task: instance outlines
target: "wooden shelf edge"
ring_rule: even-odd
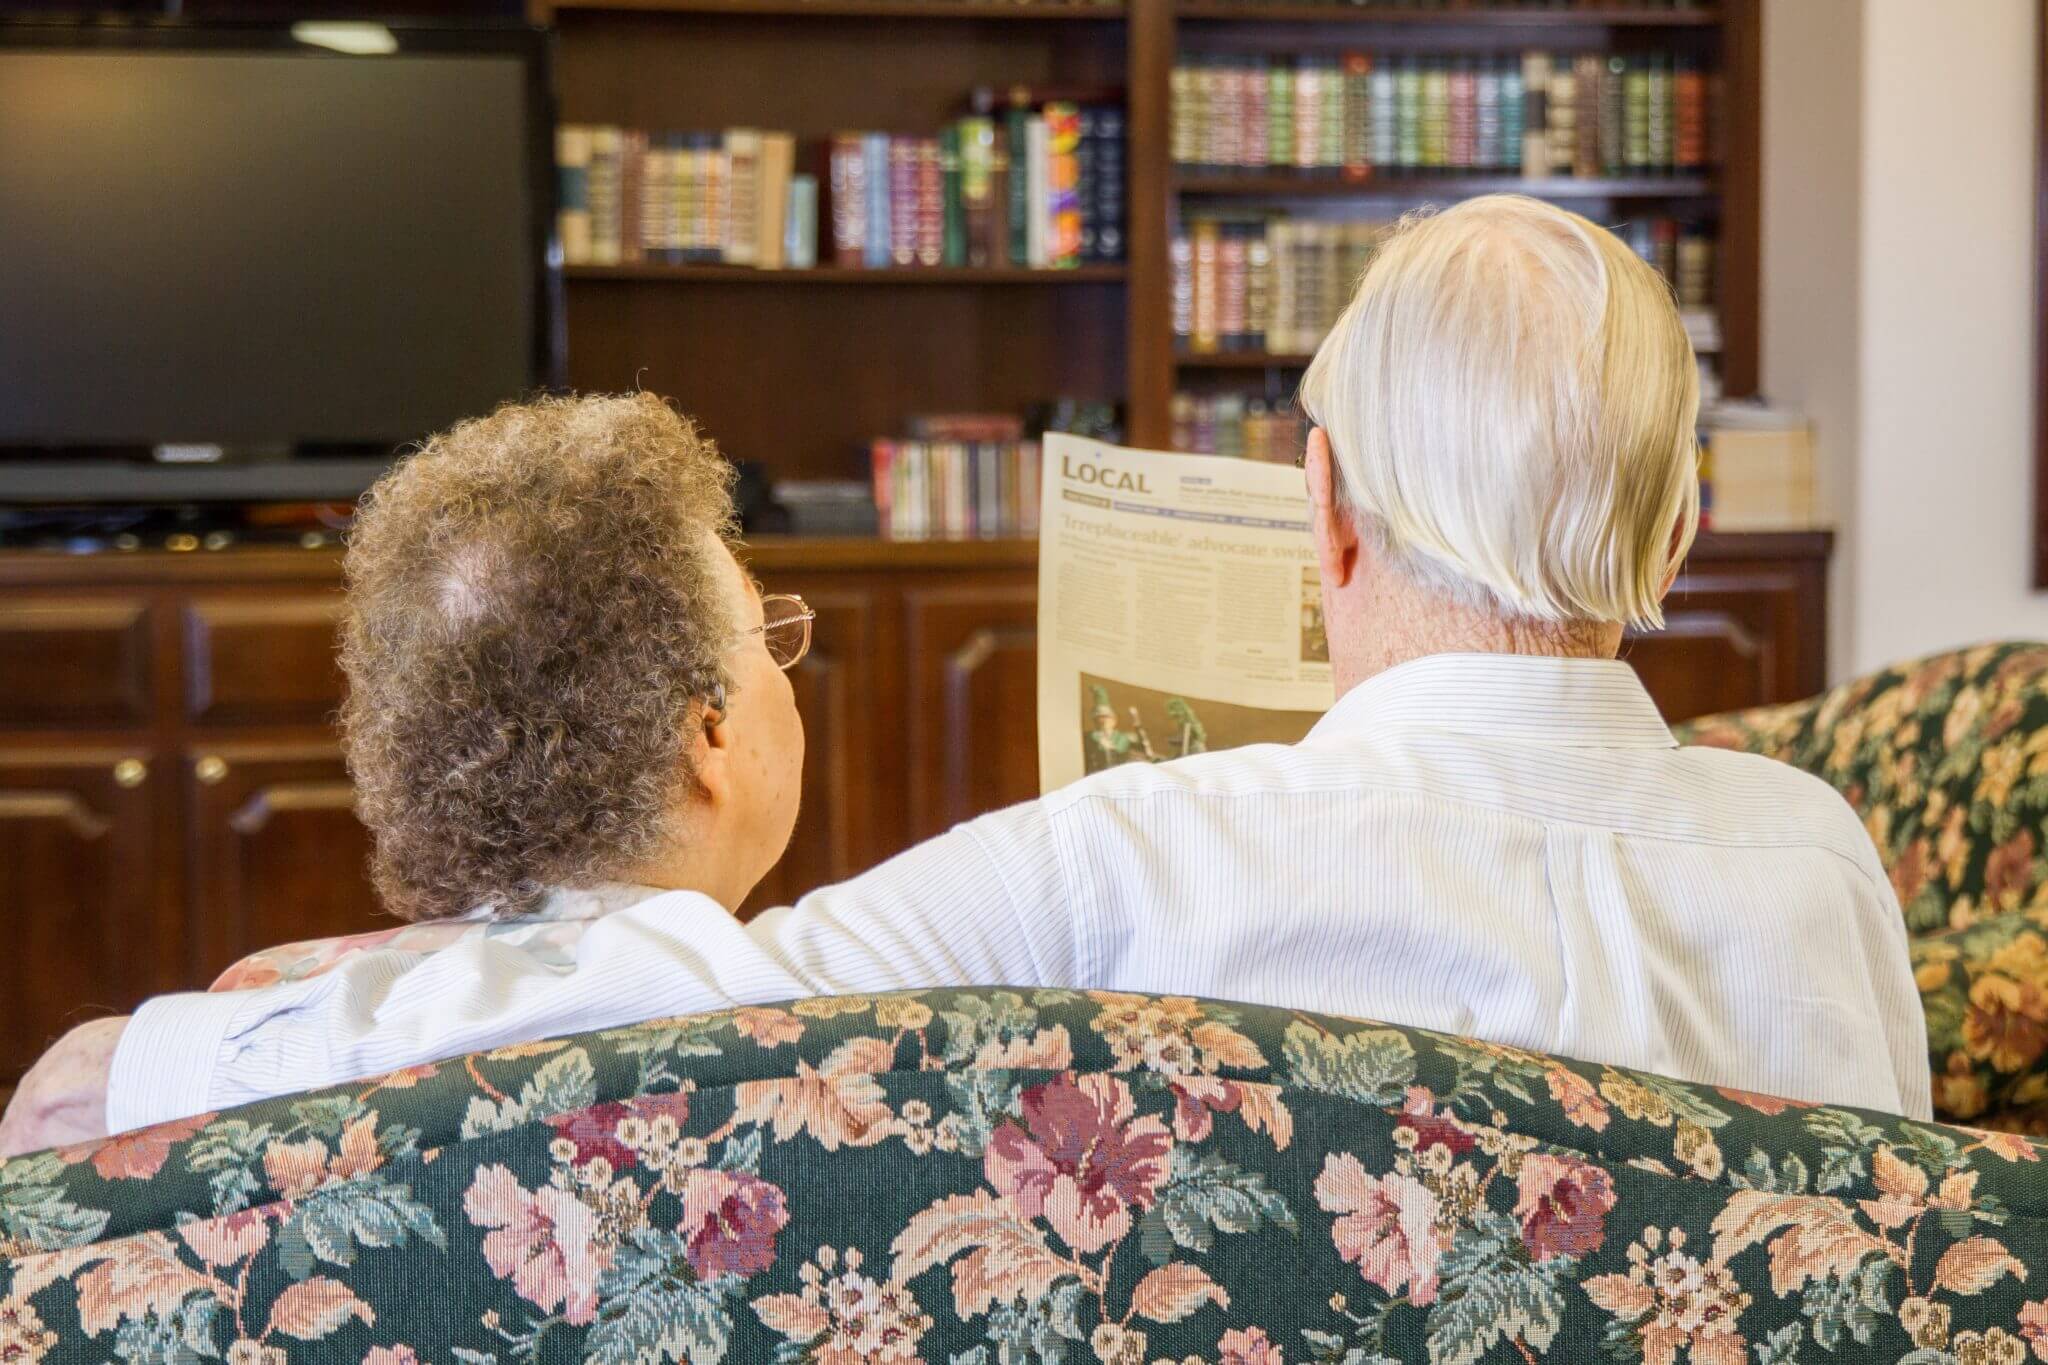
[[[1119,282],[1127,277],[1127,267],[1119,264],[1087,265],[1069,268],[983,267],[913,267],[853,268],[830,266],[796,270],[766,270],[743,266],[637,264],[611,266],[583,265],[564,266],[563,273],[567,280],[648,281],[667,283],[735,283],[785,285],[817,283],[875,285],[1012,284],[1046,285]]]
[[[1174,8],[1176,18],[1198,20],[1406,25],[1533,27],[1576,26],[1632,27],[1713,27],[1722,19],[1719,9],[1672,10],[1575,8],[1551,9],[1400,8],[1353,4],[1244,3],[1233,0],[1187,0]]]
[[[1832,554],[1834,530],[1822,528],[1796,531],[1735,531],[1701,530],[1688,557],[1688,562],[1720,562],[1776,559],[1825,560]]]
[[[584,12],[655,13],[776,17],[876,17],[920,19],[1006,21],[1120,21],[1126,16],[1123,4],[1041,3],[1005,3],[1001,0],[538,0],[533,12],[543,23],[551,14],[565,11]]]
[[[1701,198],[1718,193],[1714,179],[1701,176],[1639,177],[1588,179],[1567,178],[1525,179],[1520,177],[1483,175],[1387,176],[1354,181],[1335,175],[1246,175],[1195,173],[1175,176],[1174,189],[1186,195],[1261,197],[1425,197],[1444,194],[1520,193],[1540,198]]]
[[[1277,354],[1255,351],[1224,351],[1211,353],[1177,353],[1174,359],[1177,367],[1185,369],[1262,369],[1305,368],[1313,358],[1312,354]]]

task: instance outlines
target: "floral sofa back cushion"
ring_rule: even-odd
[[[1956,1365],[2048,1359],[2048,1168],[2029,1139],[1768,1099],[1365,1022],[1182,998],[990,989],[811,1001],[670,1020],[457,1059],[0,1166],[0,1361],[432,1362],[945,1362],[949,1365],[1277,1365],[1616,1359],[1657,1364],[1877,1360]]]
[[[2048,1130],[2048,644],[2006,643],[1935,655],[1875,673],[1805,701],[1695,721],[1676,730],[1682,742],[1749,750],[1804,768],[1834,785],[1861,815],[1886,867],[1912,933],[1915,974],[1926,1011],[1935,1106],[1943,1117],[2032,1131]]]

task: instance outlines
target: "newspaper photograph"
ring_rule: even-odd
[[[1294,467],[1232,458],[1139,450],[1054,432],[1045,437],[1040,535],[1038,722],[1041,789],[1049,791],[1090,773],[1132,762],[1156,763],[1217,749],[1300,739],[1332,702],[1332,682],[1302,476]]]

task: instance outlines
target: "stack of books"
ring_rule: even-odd
[[[1344,222],[1276,217],[1249,221],[1195,219],[1170,242],[1172,320],[1176,344],[1184,353],[1200,355],[1228,351],[1262,351],[1274,354],[1311,353],[1335,323],[1388,224],[1380,221]]]
[[[1818,508],[1815,454],[1811,425],[1802,414],[1774,409],[1754,401],[1721,403],[1702,411],[1702,527],[1723,531],[1787,531],[1811,529],[1822,524]]]
[[[720,263],[769,269],[801,269],[816,264],[818,210],[816,178],[794,172],[795,140],[789,133],[737,127],[718,132],[651,132],[608,125],[569,124],[557,129],[556,148],[559,188],[558,233],[565,265],[672,264]]]
[[[830,249],[833,262],[844,267],[1015,266],[1052,269],[1121,261],[1125,255],[1124,118],[1121,108],[1052,100],[1035,103],[1019,91],[1005,111],[963,117],[933,137],[899,136],[876,131],[836,134],[829,149]]]
[[[1189,453],[1233,456],[1274,463],[1293,463],[1305,445],[1309,427],[1307,420],[1290,402],[1272,402],[1233,393],[1206,395],[1183,391],[1175,394],[1171,408],[1173,449]]]
[[[1025,438],[1022,420],[1012,416],[969,414],[912,419],[905,439],[877,439],[869,450],[872,487],[882,536],[897,540],[965,539],[1037,535],[1040,499],[1040,443]]]
[[[1172,71],[1171,156],[1178,167],[1198,169],[1286,170],[1368,179],[1376,172],[1420,173],[1443,171],[1515,174],[1528,178],[1592,178],[1703,171],[1710,163],[1717,79],[1686,57],[1531,51],[1515,56],[1444,56],[1358,52],[1293,56],[1200,55],[1183,59]]]

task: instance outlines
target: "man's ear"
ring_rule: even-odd
[[[1326,432],[1318,425],[1309,432],[1303,466],[1312,512],[1312,532],[1319,569],[1325,584],[1337,589],[1348,585],[1357,571],[1360,545],[1355,524],[1339,498],[1334,461]]]
[[[1658,593],[1660,602],[1669,595],[1683,566],[1677,555],[1684,538],[1685,528],[1683,516],[1673,527],[1667,549],[1669,564]]]
[[[722,805],[729,799],[733,780],[732,757],[733,736],[729,702],[719,706],[706,699],[700,703],[699,723],[691,743],[696,786],[699,798],[713,805]]]

